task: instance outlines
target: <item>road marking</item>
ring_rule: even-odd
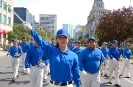
[[[132,84],[133,84],[133,82],[125,78],[122,79],[124,79]]]

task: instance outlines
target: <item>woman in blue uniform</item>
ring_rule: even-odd
[[[34,39],[38,44],[40,46],[41,46],[44,52],[44,54],[45,52],[48,59],[49,57],[50,65],[50,70],[51,78],[50,82],[49,87],[61,87],[59,86],[66,87],[73,87],[72,81],[74,81],[74,82],[76,86],[76,87],[80,87],[80,75],[78,63],[78,56],[76,54],[69,50],[68,46],[67,46],[69,38],[69,34],[68,34],[67,30],[63,29],[58,30],[56,36],[57,41],[57,45],[56,48],[49,45],[45,42],[42,39],[40,35],[38,35],[38,34],[32,27],[29,23],[25,22],[23,24],[25,28],[29,30]]]

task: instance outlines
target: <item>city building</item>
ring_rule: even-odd
[[[54,34],[55,35],[57,31],[57,15],[55,14],[40,14],[39,17],[39,24],[40,24],[39,28],[41,29],[42,28],[46,31]]]
[[[29,10],[27,8],[21,7],[14,7],[14,11],[21,17],[19,18],[22,18],[23,21],[25,21],[29,22]],[[14,23],[19,23],[17,24],[23,23],[21,21],[15,14],[14,17]]]
[[[63,24],[62,27],[63,28],[67,30],[70,35],[70,38],[73,38],[73,32],[74,26],[70,24]]]
[[[94,0],[93,7],[92,5],[92,10],[90,12],[89,16],[87,18],[87,24],[85,26],[85,34],[93,35],[91,34],[95,33],[95,31],[97,27],[99,18],[104,14],[108,13],[109,12],[111,11],[104,8],[104,4],[103,0]]]
[[[34,25],[35,28],[39,29],[39,22],[35,22]]]
[[[7,44],[8,42],[7,37],[8,39],[7,32],[12,31],[13,23],[13,17],[14,15],[12,11],[10,10],[13,9],[13,4],[14,0],[3,0],[5,2],[1,2],[3,1],[1,0],[0,1],[0,44],[3,45],[3,43]]]
[[[29,13],[29,22],[32,26],[33,24],[33,17],[31,13]]]
[[[79,25],[76,25],[73,31],[73,38],[79,39],[80,35],[82,37],[85,32],[82,32],[82,27],[83,29],[84,25],[77,24]]]

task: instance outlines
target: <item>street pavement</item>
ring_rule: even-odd
[[[22,68],[22,64],[20,64],[19,73],[19,78],[15,80],[17,81],[13,82],[15,83],[11,82],[11,81],[13,74],[11,64],[10,62],[11,58],[7,58],[6,55],[7,52],[5,51],[1,51],[3,49],[0,49],[0,83],[0,87],[30,87],[29,82],[30,84],[29,77],[29,76],[25,74],[23,74]],[[123,77],[121,79],[120,77],[120,82],[122,86],[123,87],[133,87],[133,66],[132,64],[131,71],[131,75],[132,77],[128,79]],[[114,86],[115,82],[114,77],[113,78],[113,84],[109,85],[111,84],[107,84],[108,80],[109,79],[103,76],[101,76],[101,86],[99,87],[116,87]],[[48,87],[49,78],[47,82],[48,83],[43,84],[43,87]],[[122,67],[122,61],[121,63],[121,69]],[[124,76],[126,76],[125,74]]]

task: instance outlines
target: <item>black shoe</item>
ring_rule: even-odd
[[[119,76],[123,76],[121,75],[123,74],[119,75]]]
[[[117,84],[114,85],[117,87],[121,87],[121,85]]]
[[[107,76],[107,74],[103,75],[106,76]]]
[[[103,73],[100,74],[103,75]]]
[[[45,79],[42,81],[45,83],[48,81]]]
[[[19,76],[18,74],[16,78],[19,78]]]
[[[112,84],[112,82],[108,82],[108,84]]]
[[[15,82],[15,78],[13,76],[12,81],[13,82]]]
[[[127,77],[123,77],[126,78],[130,78],[128,75]]]

